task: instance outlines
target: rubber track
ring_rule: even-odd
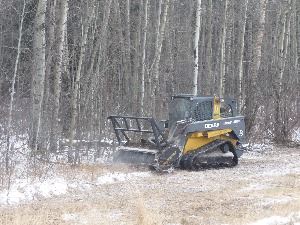
[[[236,153],[235,148],[230,141],[222,140],[216,140],[206,145],[187,154],[182,156],[180,162],[180,164],[181,168],[189,170],[199,170],[204,169],[217,168],[232,167],[237,165],[238,163],[238,158]],[[204,159],[205,155],[211,153],[215,151],[222,151],[218,148],[227,143],[230,147],[229,151],[233,154],[233,156],[230,162],[222,161],[223,160],[217,161],[223,157],[215,158],[215,159],[211,157],[209,161],[203,162],[203,157]]]

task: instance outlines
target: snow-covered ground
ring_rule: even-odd
[[[300,128],[297,129],[296,128],[292,135],[292,140],[296,142],[300,143]]]
[[[0,224],[64,224],[68,225],[85,224],[189,224],[205,224],[217,225],[221,224],[252,225],[300,225],[300,149],[294,148],[278,148],[268,144],[253,144],[244,146],[248,149],[242,157],[237,167],[228,169],[197,171],[187,171],[177,170],[170,174],[159,175],[150,171],[146,168],[89,162],[78,167],[58,164],[40,165],[40,172],[35,176],[27,173],[23,170],[27,166],[27,158],[22,154],[15,153],[15,173],[12,177],[10,187],[4,186],[0,189]],[[16,141],[19,148],[23,146],[21,141]]]
[[[14,184],[12,184],[10,188],[0,192],[0,204],[5,205],[5,204],[10,205],[27,202],[33,200],[37,199],[40,197],[48,198],[54,196],[55,196],[67,193],[68,186],[66,180],[62,178],[54,177],[56,178],[50,178],[46,180],[42,181],[26,179],[20,179],[16,180]]]
[[[16,205],[22,203],[27,203],[31,201],[36,200],[43,198],[49,198],[60,195],[63,195],[75,189],[84,191],[89,190],[93,187],[106,184],[111,184],[119,182],[138,181],[137,179],[151,176],[151,172],[135,172],[127,173],[115,172],[107,173],[98,177],[94,182],[92,182],[82,179],[79,177],[75,179],[69,179],[62,177],[54,177],[46,179],[42,181],[35,179],[34,180],[28,179],[19,179],[15,180],[11,187],[0,192],[0,205]]]
[[[298,213],[292,213],[287,216],[283,217],[284,216],[273,216],[261,219],[253,223],[249,224],[250,225],[292,225],[300,225],[300,212]]]

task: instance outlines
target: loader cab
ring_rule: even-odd
[[[201,97],[190,95],[175,95],[177,96],[172,96],[171,100],[169,104],[169,118],[168,127],[170,128],[179,121],[185,120],[202,121],[207,120],[218,119],[228,117],[232,117],[237,115],[237,105],[235,99],[227,98],[221,99],[214,97]]]
[[[177,96],[172,96],[171,101],[169,104],[169,122],[168,127],[170,127],[176,123],[176,122],[184,120],[194,120],[196,121],[211,120],[213,117],[214,97],[198,97],[191,95],[175,95]]]
[[[220,99],[220,116],[221,118],[234,117],[239,115],[238,110],[238,105],[236,100],[231,98],[222,98],[224,99]]]

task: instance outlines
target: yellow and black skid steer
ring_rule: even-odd
[[[112,115],[107,118],[111,120],[119,145],[118,149],[114,155],[113,160],[116,162],[149,165],[151,168],[161,172],[165,171],[169,172],[175,168],[179,168],[191,170],[197,170],[211,168],[232,167],[238,164],[238,159],[243,153],[240,147],[245,137],[245,125],[243,116],[238,115],[238,111],[237,102],[233,99],[229,98],[207,97],[201,97],[190,95],[178,95],[172,96],[169,106],[169,116],[168,120],[162,121],[157,121],[151,117],[118,116]]]

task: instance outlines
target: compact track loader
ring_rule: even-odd
[[[238,164],[238,158],[243,154],[240,145],[244,141],[245,131],[244,117],[238,115],[237,107],[237,103],[234,99],[213,97],[200,97],[189,95],[178,95],[172,97],[169,106],[169,118],[165,121],[157,121],[151,117],[115,116],[107,117],[111,120],[119,145],[114,157],[114,161],[124,163],[149,165],[153,169],[160,171],[171,171],[175,168],[179,167],[183,169],[196,170],[209,168],[232,167]]]

